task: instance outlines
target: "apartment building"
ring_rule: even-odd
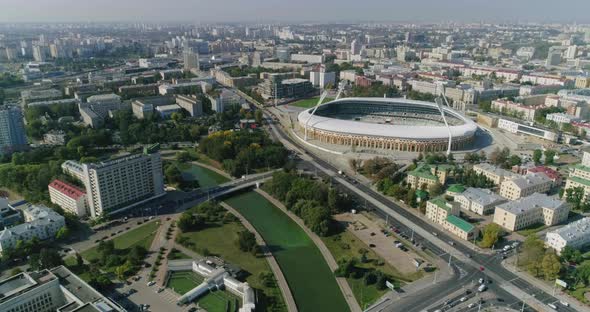
[[[536,113],[539,108],[542,108],[542,106],[525,105],[518,103],[506,100],[493,100],[492,103],[492,109],[502,112],[504,114],[512,113],[521,115],[522,120],[533,121]]]
[[[473,166],[474,172],[478,174],[483,175],[490,180],[496,185],[500,184],[505,180],[513,179],[519,176],[512,172],[492,165],[487,163],[480,163],[482,164],[477,164]]]
[[[437,182],[443,185],[445,184],[447,177],[449,173],[453,168],[453,166],[447,165],[434,165],[420,164],[417,168],[407,173],[406,182],[416,189],[420,189],[423,184],[425,184],[429,187],[437,183]]]
[[[582,188],[584,191],[584,199],[585,201],[590,193],[590,152],[584,152],[581,163],[573,166],[570,169],[570,175],[566,181],[565,190],[573,188]]]
[[[590,218],[588,217],[573,222],[556,230],[548,232],[546,235],[545,244],[546,246],[555,250],[560,255],[564,247],[568,246],[574,249],[580,249],[590,244]]]
[[[35,237],[41,240],[53,239],[60,228],[65,227],[65,221],[64,217],[60,215],[53,210],[44,206],[31,205],[21,210],[22,211],[25,223],[20,224],[0,231],[0,254],[6,249],[15,247],[18,241],[28,241]]]
[[[24,124],[23,121],[23,115],[21,109],[15,106],[3,106],[0,109],[0,155],[5,154],[9,154],[13,152],[22,150],[28,147]]]
[[[51,269],[33,272],[25,272],[0,280],[0,311],[9,312],[52,312],[56,311],[101,312],[117,312],[126,310],[110,299],[104,296],[62,265]]]
[[[555,197],[551,197],[545,194],[535,193],[529,196],[517,199],[497,206],[494,215],[493,222],[510,231],[516,231],[538,224],[544,224],[548,226],[554,225],[563,222],[567,219],[570,209],[570,205],[562,201]]]
[[[51,202],[59,206],[66,211],[74,214],[80,217],[86,217],[89,213],[86,192],[78,187],[63,181],[56,179],[51,182],[48,186],[50,198]]]
[[[177,104],[186,111],[188,112],[191,117],[199,117],[203,115],[203,106],[202,101],[193,95],[176,95],[176,104]]]
[[[454,196],[455,201],[460,204],[461,209],[474,212],[480,215],[485,215],[493,213],[496,206],[500,204],[505,203],[507,199],[495,193],[488,189],[485,189],[469,187],[462,192]]]
[[[549,191],[553,185],[553,181],[548,178],[546,174],[539,172],[541,173],[532,173],[502,182],[500,186],[500,195],[510,200],[514,200],[531,195],[534,193],[545,193]]]
[[[70,160],[62,165],[63,171],[78,177],[85,186],[90,214],[93,218],[123,210],[153,199],[165,195],[162,168],[162,161],[156,145],[148,148],[144,148],[144,153],[125,156],[98,163],[88,163],[81,164]]]

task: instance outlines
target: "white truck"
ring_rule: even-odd
[[[484,284],[480,285],[478,288],[478,292],[484,292],[487,288],[488,287]]]

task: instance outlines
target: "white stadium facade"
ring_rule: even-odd
[[[442,106],[449,128],[445,124],[437,104],[428,102],[411,100],[400,98],[343,98],[323,104],[317,108],[316,112],[312,115],[313,108],[305,110],[298,115],[298,122],[304,132],[307,123],[307,137],[324,143],[399,151],[418,152],[442,152],[447,151],[449,138],[449,130],[452,137],[451,150],[461,150],[466,149],[472,144],[478,127],[473,121],[447,106]]]

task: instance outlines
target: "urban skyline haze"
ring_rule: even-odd
[[[421,22],[442,22],[446,21],[467,22],[575,22],[582,23],[590,21],[590,17],[587,13],[590,8],[590,1],[582,0],[551,1],[547,0],[497,0],[493,1],[481,0],[452,0],[446,1],[428,0],[406,1],[373,0],[366,2],[347,0],[314,1],[310,0],[290,1],[257,0],[253,1],[227,0],[211,1],[187,0],[164,1],[144,0],[128,0],[124,1],[106,0],[102,1],[40,0],[21,1],[17,0],[0,0],[3,9],[0,12],[0,22],[105,22],[130,21],[157,22],[161,21],[196,22],[354,22],[362,21]]]

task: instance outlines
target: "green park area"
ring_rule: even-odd
[[[257,290],[258,301],[264,310],[281,311],[286,311],[281,293],[272,275],[272,271],[266,259],[258,253],[243,251],[238,245],[239,233],[246,231],[245,227],[232,215],[219,205],[209,202],[190,209],[189,213],[197,216],[199,225],[183,230],[185,217],[181,216],[178,228],[182,230],[175,240],[180,244],[204,256],[217,256],[228,262],[241,268],[244,274],[240,278]]]
[[[314,98],[310,98],[297,101],[288,104],[288,105],[300,107],[305,108],[310,108],[316,105],[317,105],[318,101],[319,101],[319,97],[312,97]],[[322,103],[322,104],[333,100],[335,99],[326,97]]]
[[[249,220],[265,240],[279,264],[284,275],[287,280],[299,311],[350,311],[334,276],[320,252],[312,241],[300,227],[278,208],[257,193],[249,192],[229,198],[226,202],[240,212],[245,218]]]
[[[149,249],[159,226],[160,226],[160,222],[156,220],[144,224],[138,227],[120,235],[112,239],[115,249],[120,250],[128,250],[135,246],[140,246],[149,251]],[[99,255],[98,246],[95,246],[80,253],[86,260],[91,262],[95,259],[98,259]]]

